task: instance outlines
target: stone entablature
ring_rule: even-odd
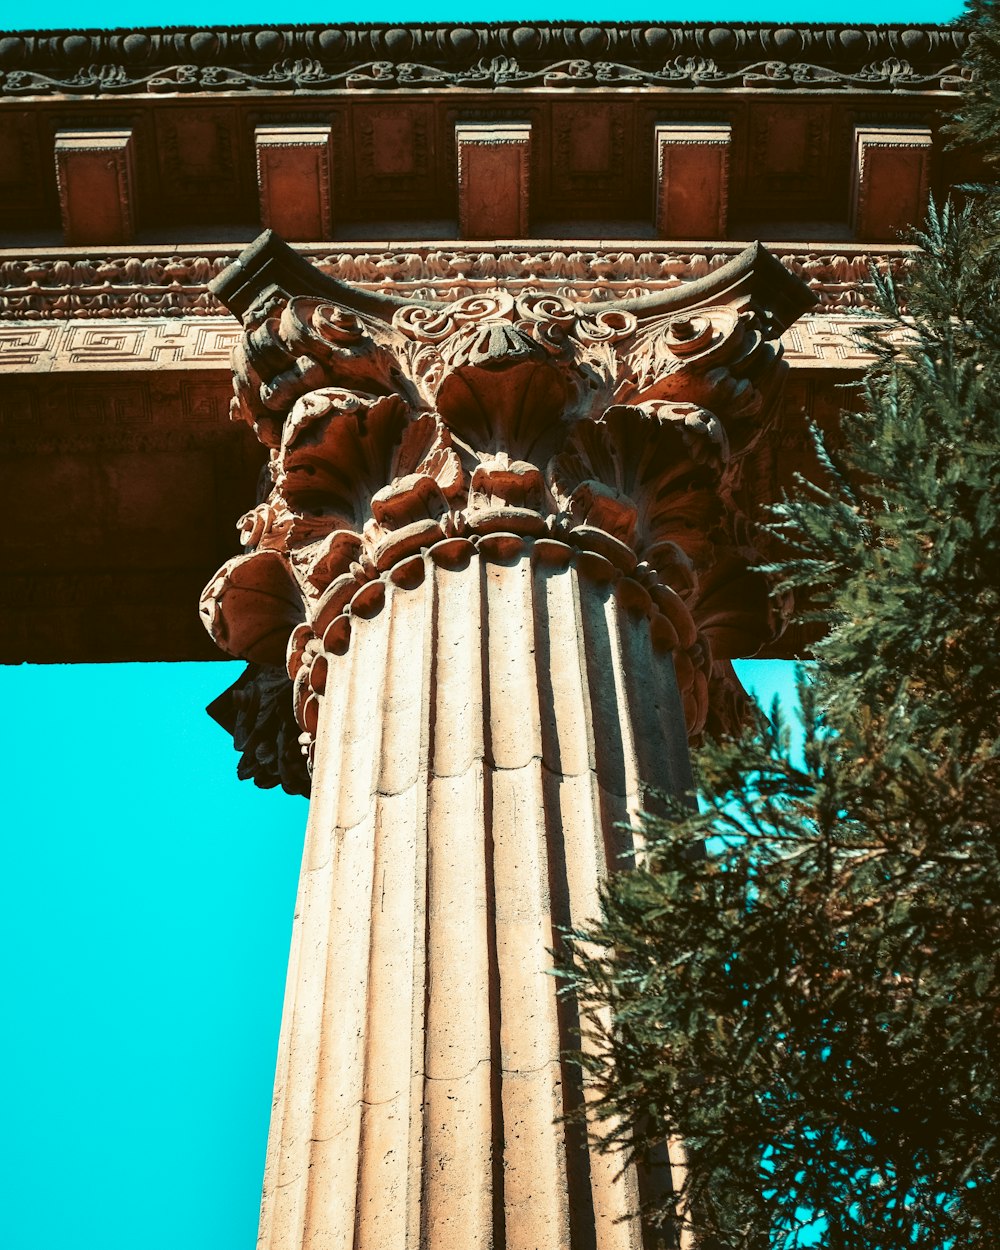
[[[0,228],[27,245],[153,243],[159,238],[198,241],[249,238],[269,224],[291,241],[433,238],[724,239],[854,240],[894,244],[901,226],[920,217],[928,192],[943,200],[951,185],[982,178],[975,158],[955,154],[941,139],[942,116],[963,80],[965,33],[951,28],[567,25],[382,27],[31,33],[0,38],[0,123],[4,136]],[[878,194],[889,144],[896,194],[887,201]]]
[[[324,274],[367,290],[396,294],[416,300],[454,300],[503,288],[519,293],[534,290],[582,303],[631,298],[675,288],[717,270],[750,244],[698,241],[678,247],[660,247],[645,241],[536,241],[477,246],[453,242],[339,244],[334,248],[298,244],[296,250]],[[227,316],[227,312],[208,287],[234,259],[236,249],[216,244],[171,254],[150,246],[103,254],[75,249],[41,249],[31,254],[0,250],[0,321]],[[860,244],[806,247],[792,243],[769,243],[768,248],[784,267],[807,283],[823,312],[839,313],[869,306],[871,268],[903,279],[916,249],[903,245],[875,250]]]
[[[0,616],[0,657],[6,662],[211,658],[215,651],[190,609],[206,577],[235,547],[232,519],[250,504],[260,459],[248,431],[227,421],[230,350],[243,333],[207,289],[232,250],[207,247],[187,254],[142,247],[111,255],[91,249],[56,249],[32,257],[7,252],[0,263],[8,303],[0,327],[0,417],[18,503],[42,496],[54,501],[29,537],[12,534],[0,557],[9,593]],[[512,242],[499,248],[437,243],[397,247],[384,243],[296,249],[327,275],[373,294],[394,289],[406,300],[469,298],[506,286],[513,294],[564,298],[598,296],[661,295],[714,274],[733,259],[733,245],[699,245],[690,252],[638,243],[624,247]],[[828,257],[800,250],[783,252],[785,267],[806,276],[822,311],[801,318],[781,336],[785,359],[791,367],[783,413],[753,474],[771,497],[809,464],[803,413],[830,427],[847,395],[843,387],[868,360],[853,336],[866,319],[825,310],[855,301],[851,277],[865,273],[871,250],[847,247]],[[908,253],[895,249],[885,260],[905,267]],[[800,642],[786,636],[781,645],[794,653]],[[264,697],[256,688],[242,703]]]
[[[88,373],[107,374],[173,370],[212,370],[220,376],[228,374],[230,354],[242,335],[236,327],[220,318],[187,316],[173,319],[146,317],[133,319],[113,318],[50,321],[0,322],[0,374]],[[844,315],[820,316],[805,316],[781,336],[784,358],[791,366],[809,370],[828,368],[858,370],[875,358],[860,336],[873,325],[869,317]],[[528,292],[540,299],[547,292]],[[485,292],[483,298],[492,298],[496,292]]]
[[[231,520],[251,503],[260,454],[246,430],[227,422],[227,354],[238,334],[209,287],[263,221],[303,232],[295,249],[327,277],[412,303],[512,296],[564,300],[583,307],[664,295],[719,272],[751,238],[764,238],[785,269],[806,282],[818,304],[780,336],[789,375],[782,412],[752,467],[763,496],[775,497],[797,471],[810,471],[806,416],[830,429],[868,355],[859,341],[870,264],[904,278],[911,251],[900,245],[895,211],[982,174],[941,142],[941,124],[961,78],[966,35],[949,27],[509,24],[505,25],[352,26],[0,34],[0,242],[0,421],[11,456],[16,508],[39,496],[55,501],[28,537],[11,535],[0,560],[11,592],[0,613],[2,659],[69,660],[209,657],[211,644],[191,630],[188,605],[205,578],[234,549]],[[492,187],[516,156],[529,185],[512,184],[505,217],[528,237],[474,241]],[[673,212],[679,170],[701,170],[713,183],[698,238],[669,238],[687,219]],[[483,133],[483,159],[459,176],[461,141]],[[496,150],[509,160],[490,165],[489,150],[504,133],[519,141]]]

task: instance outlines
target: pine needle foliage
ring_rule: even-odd
[[[978,146],[996,163],[1000,158],[1000,7],[995,0],[967,0],[965,17],[961,21],[971,37],[965,63],[973,70],[973,76],[964,94],[962,104],[955,114],[951,131],[963,142]]]
[[[810,588],[826,628],[812,676],[799,678],[806,745],[796,754],[778,707],[738,742],[709,743],[697,760],[701,811],[676,800],[665,817],[648,819],[649,859],[641,871],[614,875],[604,890],[600,921],[571,937],[561,974],[580,1005],[592,1131],[654,1165],[666,1140],[683,1140],[690,1164],[682,1194],[647,1197],[647,1210],[672,1246],[683,1223],[704,1250],[757,1250],[794,1246],[804,1225],[826,1250],[994,1250],[1000,1243],[1000,541],[1000,211],[997,196],[980,192],[961,208],[933,207],[917,240],[923,252],[906,285],[906,316],[891,276],[873,274],[881,321],[860,411],[843,416],[842,452],[828,451],[824,486],[805,484],[776,510],[773,523],[792,555],[774,574],[786,588]],[[962,107],[964,134],[1000,148],[1000,15],[992,2],[970,10],[983,71]]]

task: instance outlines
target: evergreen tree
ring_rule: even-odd
[[[1000,210],[995,192],[983,187],[960,207],[932,208],[903,300],[890,277],[873,275],[882,328],[871,338],[879,357],[865,379],[862,410],[842,418],[842,452],[821,451],[829,479],[779,506],[773,522],[792,554],[776,573],[785,587],[809,588],[825,625],[814,676],[799,682],[805,729],[804,759],[792,754],[779,711],[736,743],[710,743],[698,756],[700,813],[677,803],[666,818],[647,821],[650,855],[645,869],[610,879],[599,923],[573,937],[563,975],[584,1006],[585,1038],[578,1060],[588,1069],[595,1131],[652,1160],[667,1139],[683,1140],[690,1165],[681,1201],[651,1198],[649,1211],[675,1233],[678,1209],[702,1246],[730,1250],[793,1245],[804,1222],[829,1250],[993,1250],[1000,1242],[1000,531]],[[975,78],[955,123],[961,136],[1000,149],[1000,18],[992,0],[969,9]]]

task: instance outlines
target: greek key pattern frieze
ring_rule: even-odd
[[[0,324],[0,373],[27,373],[85,371],[159,370],[173,368],[227,369],[232,350],[241,335],[238,328],[211,318],[187,318],[183,320],[147,319],[143,321],[107,320],[97,323],[68,321],[22,324]]]

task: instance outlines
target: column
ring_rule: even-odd
[[[308,273],[270,237],[220,279],[219,294],[243,314],[247,335],[235,362],[234,415],[246,419],[273,453],[266,497],[240,524],[248,552],[226,563],[203,593],[203,619],[218,644],[258,665],[243,682],[265,681],[271,710],[279,669],[311,773],[311,805],[285,1002],[260,1225],[260,1250],[649,1250],[687,1245],[686,1235],[645,1227],[637,1212],[640,1186],[673,1184],[681,1158],[641,1177],[563,1117],[584,1105],[588,1089],[563,1052],[575,1045],[576,1009],[550,972],[561,932],[598,914],[600,881],[636,860],[638,812],[690,787],[688,738],[738,718],[740,693],[728,657],[760,643],[773,624],[747,590],[750,527],[738,504],[737,452],[769,421],[781,372],[772,307],[808,304],[796,281],[753,249],[699,286],[694,299],[581,308],[550,296],[501,294],[432,307],[366,295]]]

